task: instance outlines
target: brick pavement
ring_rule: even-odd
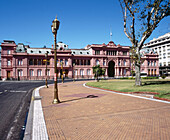
[[[52,104],[53,98],[53,86],[50,86],[47,90],[47,88],[40,89],[40,94],[43,98],[42,99],[42,106],[47,129],[48,135],[50,140],[65,140],[63,139],[72,140],[116,140],[139,140],[159,140],[157,139],[166,140],[170,140],[170,104],[169,104],[131,97],[93,89],[87,88],[83,86],[84,82],[74,82],[59,84],[59,98],[64,103],[58,104]],[[84,98],[89,95],[93,95],[98,96],[95,98]]]

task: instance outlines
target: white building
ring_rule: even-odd
[[[155,38],[148,43],[144,44],[144,48],[151,48],[156,52],[159,54],[159,67],[160,75],[164,74],[169,75],[170,75],[170,31],[169,33],[165,33],[167,34],[161,36],[157,38]]]

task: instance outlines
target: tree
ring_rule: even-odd
[[[93,71],[93,72],[95,75],[94,76],[97,80],[98,83],[99,81],[98,77],[103,75],[104,77],[105,73],[105,69],[103,69],[99,66],[101,65],[97,65],[92,67]]]
[[[124,32],[127,37],[128,37],[132,44],[132,48],[133,46],[135,50],[133,55],[135,56],[135,63],[134,61],[135,67],[136,78],[135,85],[137,86],[141,86],[140,67],[141,69],[141,58],[140,51],[146,39],[149,38],[152,33],[158,25],[163,18],[170,15],[170,11],[169,4],[170,4],[169,0],[119,0],[123,15],[124,23]]]

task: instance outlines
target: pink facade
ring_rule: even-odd
[[[99,64],[102,68],[106,69],[105,77],[115,77],[115,78],[131,76],[131,61],[129,52],[131,47],[127,46],[116,45],[112,40],[107,44],[96,44],[88,45],[83,49],[69,49],[68,46],[63,43],[59,42],[57,48],[57,60],[58,78],[61,74],[61,71],[63,65],[64,76],[70,78],[93,78],[94,76],[93,72],[92,67]],[[30,47],[20,43],[21,44],[16,45],[14,41],[3,40],[5,41],[1,45],[2,50],[1,55],[2,60],[1,72],[2,78],[9,79],[33,80],[38,80],[45,79],[46,64],[46,60],[45,53],[48,52],[47,61],[47,71],[48,79],[53,79],[54,75],[54,51],[53,46],[50,48],[30,48]],[[146,73],[150,76],[156,76],[159,74],[158,59],[158,55],[154,53],[150,50],[144,50],[141,52],[143,61],[144,62],[141,66],[141,72]]]

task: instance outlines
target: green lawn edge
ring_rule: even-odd
[[[156,97],[167,99],[170,99],[170,79],[158,79],[146,80],[142,80],[142,86],[139,87],[135,86],[135,80],[127,80],[123,79],[123,80],[116,79],[114,80],[100,80],[100,82],[87,82],[86,85],[88,86],[100,88],[104,89],[111,90],[119,92],[130,93],[134,92],[139,93],[149,93],[154,94],[155,98]]]

